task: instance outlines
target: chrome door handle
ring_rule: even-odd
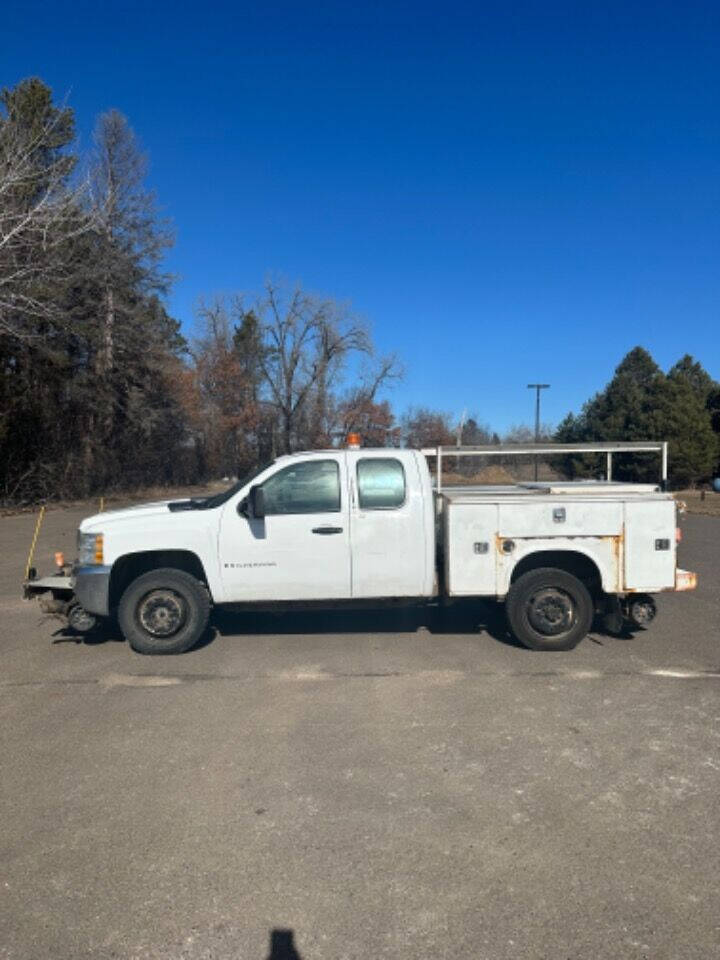
[[[343,532],[343,527],[323,526],[322,527],[318,527],[311,529],[314,534],[324,535],[328,535],[339,534]]]

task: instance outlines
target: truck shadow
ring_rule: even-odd
[[[425,632],[435,635],[487,635],[497,642],[510,647],[526,650],[524,646],[512,636],[508,628],[503,605],[492,601],[459,601],[447,606],[419,606],[352,609],[305,610],[274,612],[242,612],[216,611],[212,623],[219,636],[385,633],[393,634]],[[591,641],[600,646],[609,641],[629,641],[644,632],[643,628],[624,623],[621,632],[613,632],[605,628],[602,616],[596,616],[586,642]],[[214,638],[209,635],[193,649],[209,644]]]
[[[445,607],[421,606],[386,607],[354,609],[305,610],[274,612],[244,612],[216,611],[213,617],[213,624],[220,636],[255,635],[284,635],[378,633],[406,633],[426,632],[437,635],[486,633],[497,641],[513,646],[521,646],[508,632],[502,605],[492,602],[458,602]]]
[[[517,647],[521,646],[508,632],[502,606],[488,601],[460,601],[446,607],[426,606],[407,606],[352,609],[331,609],[267,611],[241,611],[215,610],[205,633],[189,653],[211,645],[218,636],[386,633],[409,633],[426,632],[435,635],[465,635],[486,633],[498,642]],[[92,646],[124,641],[117,625],[112,621],[87,634],[81,634],[64,625],[53,632],[53,644],[71,643]]]
[[[216,610],[203,636],[188,653],[195,652],[213,643],[217,637],[331,634],[399,634],[428,633],[434,635],[487,635],[497,642],[510,647],[526,649],[509,633],[502,604],[489,601],[469,600],[456,602],[445,607],[424,605],[394,607],[267,611],[240,611]],[[124,641],[117,625],[111,622],[88,634],[80,634],[65,626],[53,632],[53,644],[72,643],[93,646]],[[612,633],[604,628],[601,617],[595,620],[588,640],[602,647],[606,641],[631,640],[643,629],[625,624],[621,633]]]

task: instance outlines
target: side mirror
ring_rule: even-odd
[[[264,492],[262,486],[258,485],[254,485],[250,489],[248,498],[250,507],[250,514],[252,518],[259,519],[265,519],[265,513]]]
[[[242,516],[249,520],[250,518],[249,505],[248,498],[244,497],[237,505],[237,513]]]

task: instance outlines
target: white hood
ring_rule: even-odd
[[[83,519],[80,525],[80,530],[84,532],[101,529],[107,526],[127,519],[134,520],[144,516],[156,516],[169,513],[168,506],[174,500],[163,500],[134,506],[116,510],[112,510],[92,515]]]

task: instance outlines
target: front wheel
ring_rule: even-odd
[[[562,651],[574,648],[589,632],[594,617],[594,605],[589,591],[581,581],[565,571],[553,568],[541,568],[524,573],[512,584],[506,600],[506,614],[511,632],[525,646],[532,650]]]
[[[184,571],[168,568],[149,572],[132,581],[123,594],[118,609],[118,620],[122,633],[136,652],[147,654],[177,654],[185,652],[195,645],[207,628],[210,606],[209,596],[206,587],[194,577]]]

